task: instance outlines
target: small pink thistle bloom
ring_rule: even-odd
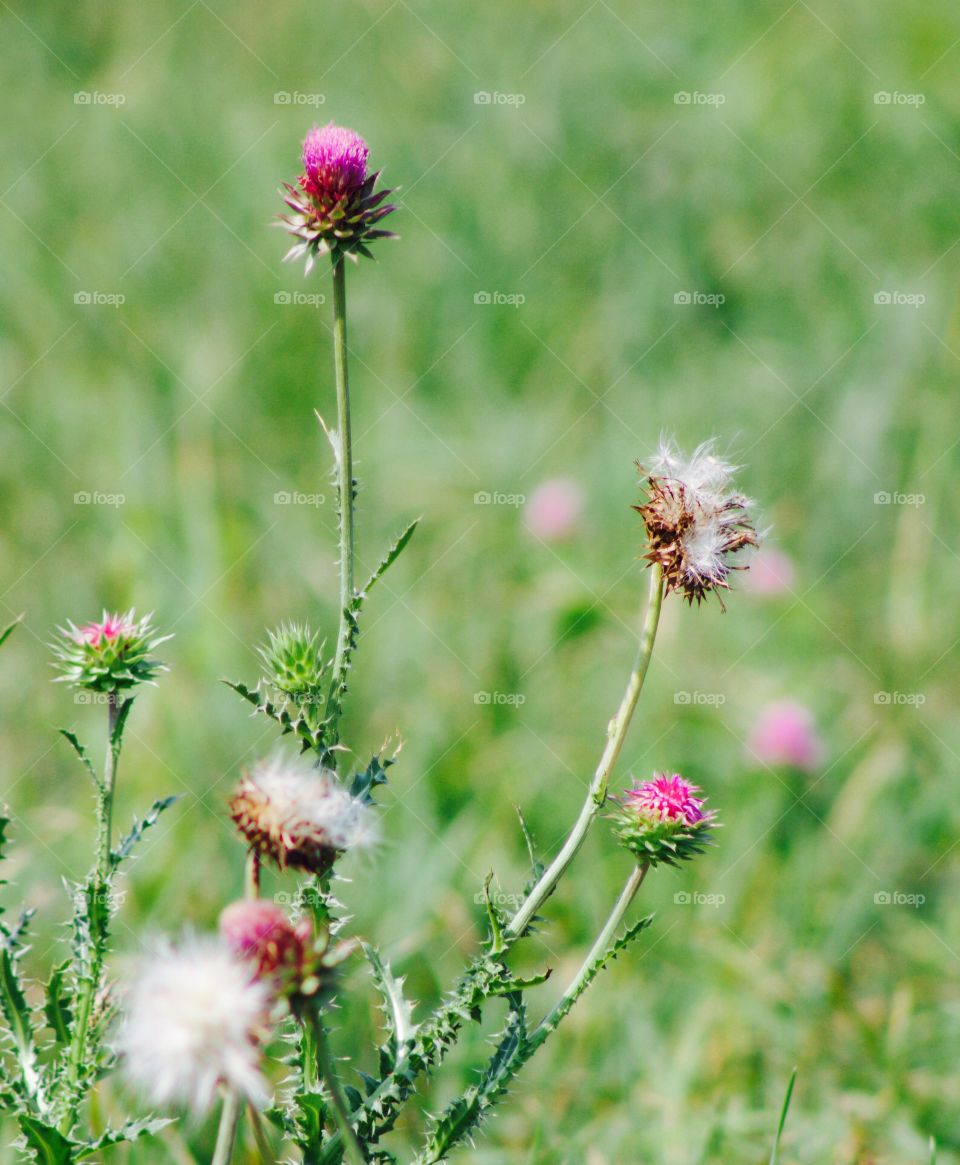
[[[668,776],[664,773],[656,775],[650,780],[627,792],[628,804],[633,809],[655,814],[665,820],[674,821],[682,817],[690,826],[704,820],[708,815],[703,811],[704,799],[696,796],[700,791],[698,787],[689,783],[679,773]]]
[[[237,901],[225,908],[220,917],[219,926],[221,937],[235,957],[245,960],[256,966],[258,978],[275,976],[285,971],[302,971],[307,959],[307,948],[312,933],[308,919],[294,925],[282,909],[273,903],[259,899]]]
[[[807,771],[814,771],[823,760],[823,744],[817,732],[813,716],[808,708],[792,700],[784,700],[766,706],[762,709],[750,735],[748,747],[753,756],[765,765],[774,766],[786,765]]]
[[[524,516],[528,529],[538,538],[546,542],[562,541],[575,533],[583,510],[584,499],[582,490],[578,483],[569,479],[558,478],[546,481],[538,485],[526,503]]]
[[[751,559],[750,568],[746,573],[743,582],[743,589],[762,597],[776,597],[790,593],[794,585],[796,572],[793,560],[786,554],[778,549],[762,547]]]
[[[118,613],[108,614],[105,610],[101,621],[93,621],[81,627],[77,632],[76,640],[79,644],[85,642],[95,647],[100,646],[101,642],[111,642],[123,635],[133,633],[134,626],[129,617]]]
[[[302,160],[305,172],[300,183],[307,192],[317,197],[348,192],[356,189],[362,185],[366,178],[368,147],[364,139],[353,131],[336,125],[332,121],[323,128],[314,127],[308,134],[303,145]]]

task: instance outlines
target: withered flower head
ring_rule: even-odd
[[[729,556],[760,543],[751,519],[749,500],[729,489],[735,468],[715,455],[712,441],[699,446],[688,460],[682,457],[672,444],[664,442],[648,466],[637,463],[649,495],[645,502],[634,507],[644,520],[649,544],[645,559],[661,568],[666,592],[679,591],[691,603],[699,603],[712,591],[716,591],[722,609],[726,609],[719,591],[729,589],[728,576],[731,570],[747,568],[729,561]]]
[[[343,852],[369,844],[375,840],[376,829],[371,811],[365,803],[351,795],[330,770],[313,768],[305,758],[288,760],[278,756],[260,762],[242,778],[229,803],[230,816],[253,850],[276,863],[281,869],[292,868],[325,874]]]

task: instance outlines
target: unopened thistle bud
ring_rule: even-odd
[[[662,569],[666,591],[678,591],[691,603],[699,603],[711,592],[716,592],[722,609],[726,609],[719,591],[729,589],[728,573],[746,567],[730,562],[730,556],[746,548],[758,546],[758,538],[749,514],[750,501],[729,489],[735,468],[714,455],[712,442],[700,447],[686,460],[670,445],[664,443],[648,467],[637,464],[648,490],[648,500],[634,507],[644,519],[648,541],[646,560]]]
[[[295,1009],[331,986],[335,969],[356,947],[356,942],[342,942],[331,947],[328,932],[315,937],[311,920],[307,916],[294,923],[278,905],[259,899],[234,902],[222,912],[219,923],[221,936],[235,957],[252,966],[256,978],[267,983],[276,994],[288,1000]]]
[[[219,943],[194,940],[178,948],[167,947],[144,960],[125,1000],[116,1045],[126,1077],[155,1104],[163,1106],[177,1104],[202,1112],[210,1107],[221,1084],[256,1103],[264,1102],[267,1090],[261,1073],[262,1045],[272,995],[268,986],[251,978],[248,969]]]
[[[377,238],[395,237],[392,233],[375,226],[397,207],[383,204],[391,190],[374,191],[380,171],[367,175],[368,145],[359,135],[332,122],[326,126],[311,130],[304,143],[302,157],[304,171],[299,180],[299,187],[284,182],[283,197],[292,214],[281,216],[281,220],[297,241],[284,258],[291,259],[305,257],[308,274],[318,256],[329,253],[335,264],[344,256],[356,262],[357,254],[373,257],[366,244]]]
[[[678,774],[667,775],[659,774],[629,790],[618,801],[613,817],[618,838],[641,863],[675,865],[700,853],[710,841],[716,813],[704,809],[705,800],[698,795],[701,790]]]
[[[281,625],[277,630],[268,632],[268,643],[258,649],[265,671],[265,678],[268,684],[295,704],[322,703],[329,685],[329,662],[324,655],[324,644],[318,634],[305,625],[293,623]]]
[[[103,612],[102,619],[78,627],[68,620],[67,627],[57,627],[60,638],[51,645],[55,656],[54,666],[63,673],[56,680],[90,690],[106,693],[124,692],[141,683],[152,682],[156,675],[169,669],[151,655],[158,646],[173,636],[158,636],[151,624],[152,614],[137,620],[132,609],[124,614]]]
[[[292,868],[324,875],[344,851],[364,847],[375,840],[376,830],[371,811],[365,803],[351,795],[330,770],[313,768],[305,759],[287,760],[277,757],[260,762],[242,778],[229,803],[231,817],[253,851],[276,863],[281,869]]]

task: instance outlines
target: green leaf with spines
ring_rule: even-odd
[[[77,1159],[75,1152],[78,1146],[60,1133],[58,1129],[28,1114],[20,1114],[18,1120],[27,1150],[31,1153],[37,1165],[73,1165]]]
[[[311,749],[315,750],[323,761],[329,760],[328,730],[330,723],[329,717],[318,725],[314,725],[298,709],[294,715],[286,705],[280,705],[272,701],[264,691],[262,682],[251,688],[241,682],[236,682],[224,679],[222,682],[237,693],[254,707],[254,714],[261,713],[281,726],[282,735],[293,734],[297,736],[304,751]]]
[[[411,522],[394,541],[379,562],[362,589],[355,592],[349,604],[342,612],[348,632],[339,672],[333,678],[327,702],[335,725],[341,716],[343,697],[347,690],[347,678],[359,634],[359,618],[366,598],[370,591],[398,558],[408,544],[419,523],[419,518]]]
[[[362,944],[362,950],[370,965],[374,984],[382,1000],[382,1009],[386,1017],[387,1041],[378,1048],[381,1076],[395,1070],[407,1055],[409,1042],[416,1036],[417,1027],[412,1020],[412,1006],[405,996],[403,990],[404,979],[395,977],[389,962],[384,960],[377,948],[369,944]],[[368,1097],[374,1091],[378,1082],[374,1080],[372,1089],[368,1087]]]
[[[17,926],[11,930],[0,924],[0,1006],[12,1044],[20,1079],[11,1082],[16,1091],[31,1105],[36,1102],[41,1086],[40,1070],[37,1062],[36,1041],[32,1012],[26,998],[18,972],[17,963],[24,951],[22,940],[33,911],[26,910],[21,913]]]
[[[123,837],[118,845],[111,853],[111,866],[115,869],[128,857],[142,838],[145,832],[157,823],[162,813],[171,806],[179,799],[177,795],[171,795],[156,800],[142,820],[135,819],[130,832]]]
[[[492,870],[487,876],[483,884],[483,899],[490,929],[490,933],[487,942],[487,948],[490,955],[495,956],[502,954],[506,949],[504,937],[507,921],[503,913],[491,897],[490,888],[494,875]]]
[[[71,730],[60,728],[59,733],[71,744],[85,769],[97,788],[99,789],[101,785],[100,779],[84,747],[75,733]]]
[[[396,762],[396,756],[383,759],[378,755],[373,757],[365,769],[358,772],[354,775],[349,788],[351,796],[369,805],[374,803],[373,790],[379,786],[387,784],[387,769]]]
[[[123,1143],[133,1143],[142,1137],[154,1135],[173,1122],[171,1118],[146,1117],[128,1120],[118,1129],[109,1128],[93,1140],[76,1146],[74,1152],[77,1160],[83,1160],[104,1148]]]
[[[72,1002],[72,993],[67,985],[67,977],[71,969],[71,961],[67,960],[52,970],[46,986],[44,1012],[49,1028],[53,1031],[56,1043],[63,1046],[68,1045],[70,1038],[70,1028],[73,1021]]]

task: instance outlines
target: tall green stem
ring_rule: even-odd
[[[214,1153],[211,1165],[229,1165],[232,1159],[241,1109],[239,1098],[235,1091],[230,1090],[224,1096]]]
[[[334,682],[338,683],[345,665],[349,642],[350,628],[348,615],[354,596],[354,490],[347,349],[346,296],[345,265],[342,257],[333,266],[334,353],[337,407],[337,465],[339,504],[340,609],[338,636],[334,666]]]
[[[97,787],[97,833],[96,862],[92,885],[87,887],[94,900],[86,905],[92,915],[101,920],[109,910],[108,894],[111,870],[113,804],[119,752],[119,743],[116,731],[121,709],[117,692],[111,690],[108,694],[108,722],[107,743],[103,775]],[[82,1066],[86,1056],[88,1034],[94,1000],[99,990],[104,960],[105,922],[103,932],[91,934],[92,949],[88,973],[85,977],[78,1005],[77,1020],[73,1034],[67,1078],[69,1106],[60,1125],[65,1133],[72,1127],[79,1103],[77,1092]]]
[[[658,567],[654,567],[651,572],[649,596],[644,621],[640,632],[636,659],[617,713],[609,723],[606,744],[578,818],[558,855],[540,878],[506,928],[506,938],[511,939],[521,936],[553,890],[579,850],[593,821],[606,801],[609,780],[621,750],[639,698],[650,662],[658,626],[663,597],[662,577]]]
[[[335,1119],[348,1161],[353,1165],[365,1165],[365,1158],[349,1119],[349,1110],[336,1072],[322,1020],[316,1011],[310,1010],[309,1026],[315,1039],[316,1059],[323,1081],[330,1094]]]
[[[597,962],[605,956],[615,938],[628,909],[640,888],[650,866],[644,863],[633,870],[607,920],[577,974],[553,1009],[537,1027],[530,1038],[531,1054],[556,1028],[566,1015],[595,974]]]

